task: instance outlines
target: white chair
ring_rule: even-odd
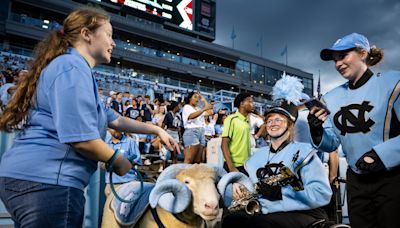
[[[207,146],[207,164],[213,165],[222,168],[224,164],[224,160],[223,153],[221,147],[222,138],[220,137],[216,138],[213,138],[208,141]]]

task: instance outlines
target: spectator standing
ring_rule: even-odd
[[[146,122],[152,123],[152,117],[154,113],[154,107],[151,103],[150,96],[147,95],[143,98],[145,99],[144,102],[141,107],[141,116],[143,117],[143,121]]]
[[[230,115],[225,119],[224,123],[224,127],[222,135],[222,139],[221,148],[222,149],[225,161],[224,168],[229,172],[237,172],[239,171],[247,175],[247,173],[244,168],[244,164],[250,156],[250,126],[248,117],[249,113],[253,112],[254,108],[253,98],[250,93],[239,93],[235,98],[234,102],[234,106],[239,109],[235,113]]]
[[[132,99],[132,104],[128,106],[127,107],[125,114],[125,116],[126,116],[132,119],[136,119],[139,115],[140,117],[140,109],[138,107],[136,99]]]
[[[111,101],[111,108],[113,109],[121,115],[123,115],[123,109],[124,111],[123,107],[122,98],[122,93],[118,92],[116,94],[116,99]]]
[[[185,157],[184,162],[190,164],[195,163],[199,163],[203,162],[204,156],[205,139],[204,130],[204,111],[212,110],[213,106],[208,103],[205,98],[201,96],[199,92],[190,92],[186,98],[182,113],[182,117],[185,130],[183,134],[183,141],[185,150]],[[198,103],[199,99],[203,101],[204,105],[202,108],[198,107]]]

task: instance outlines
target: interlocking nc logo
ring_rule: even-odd
[[[374,107],[369,104],[369,101],[365,101],[361,104],[351,104],[347,106],[341,108],[340,111],[335,114],[334,119],[334,124],[341,132],[340,134],[344,136],[347,133],[357,133],[359,132],[366,133],[370,131],[375,122],[371,119],[365,120],[365,113],[371,111]],[[352,113],[357,113],[358,110],[358,116],[356,116]]]

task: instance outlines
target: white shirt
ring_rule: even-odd
[[[195,128],[204,127],[205,125],[204,117],[204,113],[203,113],[199,116],[196,118],[192,119],[188,119],[189,115],[195,112],[200,110],[201,109],[197,107],[195,108],[190,105],[186,104],[183,108],[182,115],[184,126],[184,128]]]
[[[255,128],[260,128],[263,123],[264,125],[264,120],[260,117],[254,114],[250,113],[249,116],[250,130],[250,134],[252,135],[256,134],[255,130],[257,129]]]
[[[295,131],[295,135],[294,140],[298,142],[309,143],[311,142],[311,137],[307,118],[309,111],[305,109],[298,112],[298,117],[294,127]]]
[[[208,123],[210,124],[205,125],[204,130],[205,130],[204,134],[207,136],[214,136],[215,134],[215,122],[216,121],[212,120]]]

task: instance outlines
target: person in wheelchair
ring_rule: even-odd
[[[315,223],[327,218],[326,214],[321,208],[329,203],[332,193],[330,185],[322,164],[311,145],[306,143],[293,142],[294,134],[294,126],[298,113],[296,105],[284,99],[280,99],[277,105],[269,109],[266,114],[266,128],[271,142],[270,146],[260,150],[246,161],[245,168],[249,175],[251,181],[254,185],[254,189],[251,193],[241,184],[233,184],[233,202],[229,208],[230,213],[223,218],[222,227],[290,227],[310,227]],[[284,76],[277,84],[289,84],[299,82],[294,77]],[[235,205],[241,204],[244,199],[253,203],[249,203],[243,208],[235,208]]]

